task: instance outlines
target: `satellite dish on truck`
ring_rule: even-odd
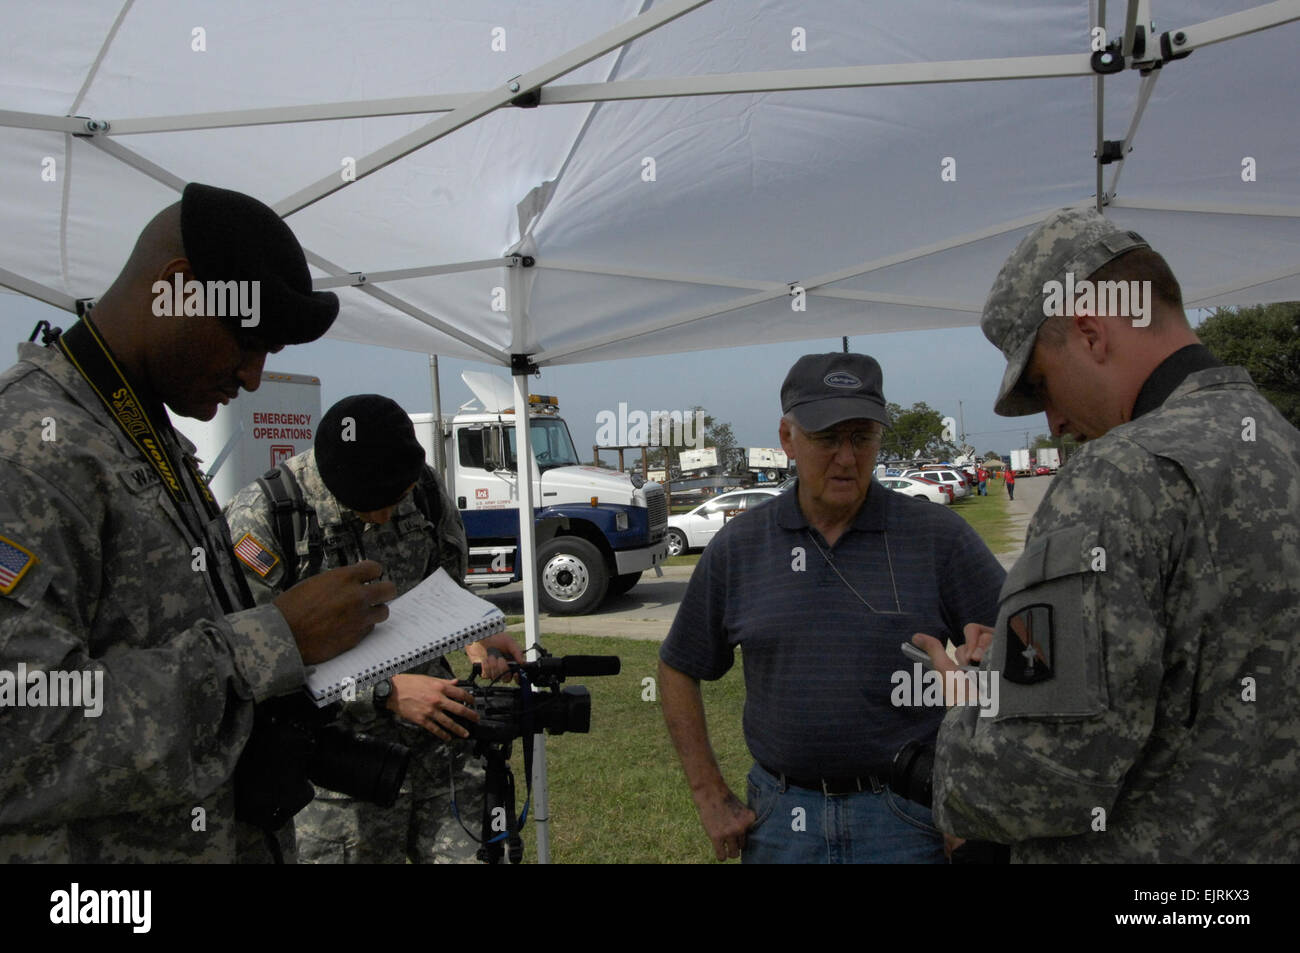
[[[461,376],[482,406],[483,413],[501,413],[512,409],[514,402],[512,386],[508,381],[490,373],[478,371],[464,371]]]

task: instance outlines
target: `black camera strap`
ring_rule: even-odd
[[[163,404],[128,379],[107,345],[86,316],[54,342],[103,403],[115,423],[158,476],[177,514],[195,541],[201,541],[209,555],[230,571],[206,573],[226,614],[235,612],[255,604],[242,573],[234,568],[233,546],[226,523],[194,459],[182,453]],[[176,464],[178,456],[183,462],[183,467]]]

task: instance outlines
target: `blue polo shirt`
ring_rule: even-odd
[[[736,646],[743,647],[746,690],[744,733],[752,756],[769,769],[792,775],[834,777],[871,774],[886,777],[895,752],[910,739],[933,739],[944,714],[943,707],[894,706],[895,672],[914,673],[913,664],[899,649],[917,630],[961,644],[964,623],[995,624],[1004,570],[971,527],[948,508],[891,491],[874,481],[850,528],[831,546],[809,525],[798,504],[796,487],[729,522],[704,550],[659,656],[665,664],[697,679],[717,680],[731,668]]]

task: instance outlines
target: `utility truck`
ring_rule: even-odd
[[[531,395],[528,411],[533,458],[528,468],[533,484],[540,605],[547,613],[575,615],[590,612],[607,596],[628,592],[646,569],[657,568],[667,557],[667,505],[663,488],[636,475],[581,464],[555,396]],[[470,556],[467,583],[474,585],[504,585],[522,578],[519,551],[519,466],[516,449],[516,422],[519,418],[510,384],[487,373],[467,371],[461,375],[477,399],[462,406],[457,414],[439,421],[431,414],[410,415],[430,465],[435,462],[435,440],[443,441],[447,489],[461,512],[469,540]]]

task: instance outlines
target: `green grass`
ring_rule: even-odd
[[[668,737],[656,691],[655,701],[643,700],[643,679],[656,677],[659,642],[571,635],[543,635],[542,644],[554,654],[617,654],[623,662],[620,675],[577,679],[592,695],[591,733],[547,736],[550,807],[551,861],[568,864],[627,863],[715,863],[711,846],[700,825],[677,755]],[[745,794],[745,776],[752,762],[743,741],[741,722],[744,692],[739,656],[735,667],[720,681],[702,684],[711,739],[725,778],[743,801]],[[523,803],[525,783],[521,743],[515,741],[513,755],[518,807]],[[525,862],[536,862],[535,827],[531,815],[524,832]]]
[[[688,565],[692,566],[698,563],[702,550],[701,552],[685,553],[681,555],[668,557],[663,564],[667,566],[681,566]]]
[[[972,526],[992,552],[1000,554],[1022,543],[1023,539],[1013,525],[1008,514],[1008,501],[1004,490],[998,491],[991,485],[987,496],[971,496],[951,507]]]

